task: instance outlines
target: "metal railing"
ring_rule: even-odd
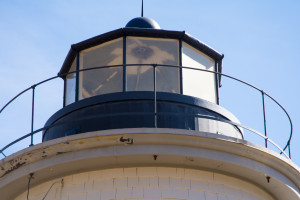
[[[246,82],[228,75],[221,73],[208,70],[190,67],[178,66],[173,65],[153,64],[121,64],[123,65],[118,65],[102,66],[78,70],[63,74],[58,75],[45,80],[33,85],[19,93],[0,109],[0,115],[8,106],[22,95],[28,92],[32,91],[31,108],[31,132],[17,139],[0,149],[0,153],[6,158],[4,151],[23,140],[30,137],[30,142],[29,146],[33,146],[33,139],[34,135],[41,132],[54,126],[58,126],[59,124],[52,125],[34,130],[35,103],[36,102],[35,95],[35,88],[45,83],[53,80],[59,78],[75,73],[78,75],[80,72],[106,68],[121,67],[125,68],[131,66],[152,66],[154,70],[153,71],[153,79],[154,105],[154,109],[153,113],[154,117],[154,127],[157,128],[157,117],[159,114],[157,111],[157,88],[156,90],[157,82],[157,76],[156,78],[157,67],[164,67],[177,68],[181,70],[186,69],[206,72],[211,73],[234,80],[258,91],[261,93],[262,101],[262,107],[264,130],[264,134],[261,133],[253,129],[238,123],[235,123],[231,121],[217,118],[209,116],[199,115],[193,115],[198,118],[205,118],[230,124],[247,130],[257,135],[262,138],[265,142],[265,147],[268,148],[268,142],[273,145],[279,150],[281,154],[285,155],[287,158],[291,158],[291,142],[293,131],[293,126],[292,121],[288,113],[280,103],[278,102],[271,96],[262,90]],[[290,127],[289,136],[285,146],[281,148],[272,140],[268,137],[268,133],[266,123],[266,116],[265,101],[266,97],[267,97],[278,105],[284,112],[289,122]],[[284,152],[288,149],[288,153]]]

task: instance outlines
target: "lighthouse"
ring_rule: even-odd
[[[64,90],[63,107],[51,116],[42,129],[43,133],[42,142],[31,146],[1,160],[0,185],[1,199],[60,200],[154,199],[229,200],[243,199],[250,200],[300,199],[300,177],[299,168],[288,158],[267,148],[244,140],[243,126],[232,113],[219,105],[219,88],[221,84],[223,55],[209,46],[185,32],[161,29],[158,23],[151,18],[139,17],[131,20],[122,28],[114,30],[72,45],[58,74],[64,82]]]

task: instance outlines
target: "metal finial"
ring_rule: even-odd
[[[142,0],[142,4],[141,17],[143,17],[143,12],[144,8],[143,4],[143,0]]]

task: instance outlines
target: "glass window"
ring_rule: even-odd
[[[127,90],[130,91],[153,91],[154,89],[154,81],[153,83],[154,77],[153,70],[153,66],[148,66],[144,65],[146,66],[127,66],[126,73],[127,79],[126,77],[127,83]]]
[[[66,82],[65,100],[65,105],[68,105],[74,102],[75,102],[76,86],[76,73],[71,73],[73,74],[68,74],[66,77]],[[73,62],[69,71],[70,72],[72,72],[76,70],[77,57],[76,56]]]
[[[157,64],[174,65],[178,65],[179,61],[179,54],[178,41],[170,39],[161,39],[138,37],[127,37],[126,46],[126,60],[127,64],[138,64],[135,66],[128,66],[126,70],[127,90],[130,91],[153,91],[154,79],[153,71],[153,67],[148,65],[137,65],[140,64]],[[180,84],[179,83],[179,68],[158,66],[156,69],[157,85],[156,83],[157,91],[179,93]]]
[[[182,69],[183,85],[183,94],[193,96],[207,100],[215,103],[217,102],[216,95],[216,77],[214,73],[211,73],[202,71],[198,71],[190,69]],[[208,70],[213,71],[215,70],[215,61],[211,58],[199,51],[187,44],[183,42],[182,51],[182,65],[185,67],[191,67],[195,68]]]
[[[117,92],[121,92],[123,89],[123,66],[117,67],[111,67],[107,68],[106,66],[123,64],[123,38],[120,38],[88,49],[80,52],[80,69],[84,69],[96,67],[105,67],[103,68],[97,69],[80,72],[79,95],[79,99],[81,99],[103,94]]]

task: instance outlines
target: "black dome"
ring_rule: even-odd
[[[136,18],[135,18],[131,20],[127,23],[125,27],[128,28],[145,28],[156,29],[160,29],[160,27],[157,22],[152,19],[144,17],[138,17]]]

